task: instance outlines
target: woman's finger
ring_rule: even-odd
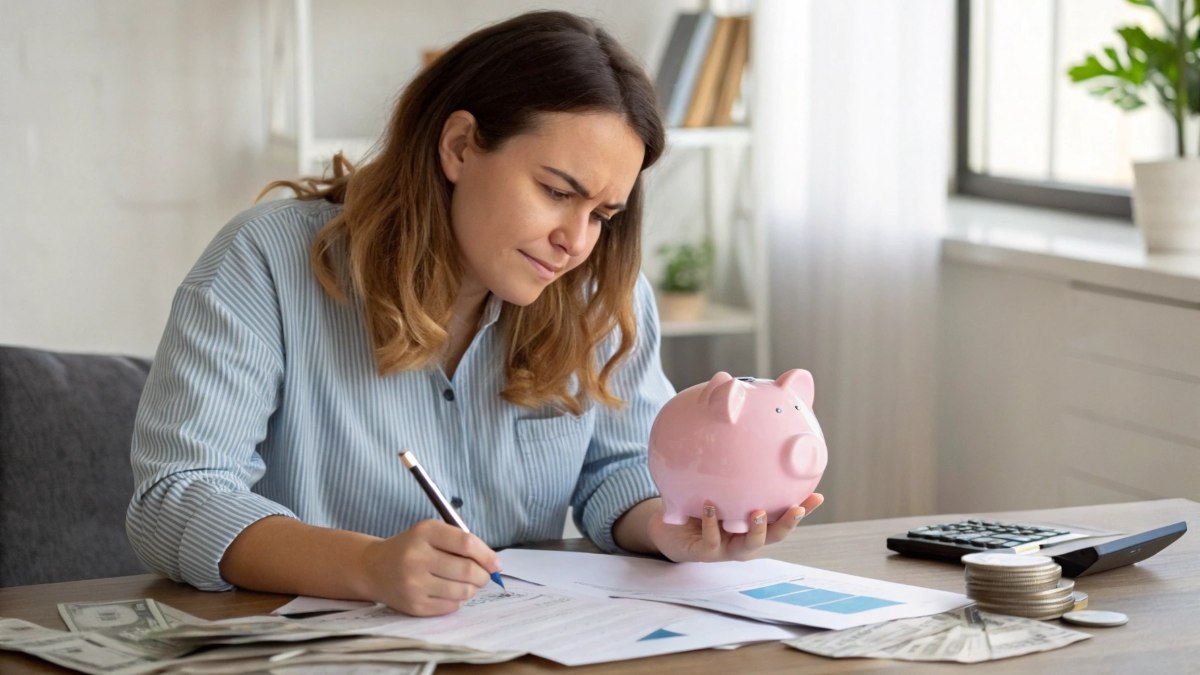
[[[772,544],[782,540],[789,536],[792,531],[804,516],[806,512],[805,507],[798,505],[793,505],[774,523],[770,527],[767,533],[766,540],[766,544]]]
[[[706,500],[703,510],[703,514],[701,526],[701,540],[708,553],[712,553],[718,551],[721,545],[721,535],[717,512],[715,505]]]
[[[765,545],[768,532],[767,516],[765,511],[761,510],[756,510],[751,515],[751,523],[748,531],[744,536],[741,548],[743,553],[748,555],[738,556],[749,558],[754,557],[758,549]]]

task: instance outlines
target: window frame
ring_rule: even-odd
[[[971,0],[957,0],[955,31],[955,46],[956,56],[954,105],[955,127],[955,155],[954,190],[956,194],[1053,209],[1125,219],[1132,227],[1132,208],[1129,189],[1059,182],[1050,180],[1044,181],[997,176],[973,171],[969,163],[969,150],[970,56]]]

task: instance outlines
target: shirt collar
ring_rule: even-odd
[[[504,302],[494,294],[489,293],[479,323],[479,330],[488,327],[495,323],[498,319]]]

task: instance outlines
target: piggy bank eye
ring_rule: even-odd
[[[777,408],[774,410],[778,413],[783,413],[782,408]]]
[[[794,406],[795,410],[800,411],[800,406],[798,405],[796,405]]]

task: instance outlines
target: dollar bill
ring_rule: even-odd
[[[134,599],[130,600],[80,603],[60,603],[58,607],[60,615],[71,632],[106,638],[98,640],[93,637],[87,639],[104,647],[152,659],[166,659],[178,657],[193,650],[195,646],[182,643],[149,638],[151,633],[170,628],[170,624],[156,601],[152,599]]]
[[[271,675],[432,675],[437,664],[425,663],[423,664],[406,664],[403,668],[396,664],[321,664],[286,666],[271,669],[267,672]]]
[[[158,670],[159,660],[97,643],[92,639],[104,637],[96,633],[70,632],[49,629],[16,619],[0,619],[0,648],[22,652],[76,671],[97,675],[140,675]]]
[[[143,633],[162,628],[167,628],[168,624],[153,600],[145,599],[81,603],[60,603],[58,607],[61,617],[71,632],[97,632],[109,635],[124,633]]]
[[[799,650],[836,658],[854,657],[885,658],[915,661],[950,661],[969,663],[1006,658],[1034,652],[1060,648],[1091,636],[1085,633],[1030,619],[980,612],[973,605],[955,611],[931,616],[903,619],[845,630],[817,633],[783,641],[787,645]]]

